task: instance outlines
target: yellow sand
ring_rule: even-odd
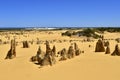
[[[19,44],[16,49],[17,57],[11,60],[4,60],[5,57],[7,53],[10,48],[10,44],[2,45],[0,45],[0,80],[120,80],[120,57],[118,56],[110,56],[110,54],[106,55],[105,56],[104,52],[100,53],[96,53],[94,52],[95,48],[95,45],[97,40],[94,40],[94,42],[84,42],[76,41],[76,42],[79,46],[80,49],[85,51],[85,53],[81,54],[81,55],[74,58],[66,61],[57,62],[55,65],[51,66],[46,66],[41,68],[40,66],[33,63],[29,61],[31,56],[37,55],[36,54],[38,47],[39,46],[41,46],[42,50],[45,51],[45,43],[38,45],[34,43],[34,44],[29,46],[31,47],[27,49],[22,48],[22,43]],[[64,32],[64,30],[62,31],[52,31],[51,35],[50,33],[49,35],[48,32],[33,32],[25,34],[26,35],[29,37],[17,36],[16,35],[17,40],[16,38],[17,41],[28,40],[32,40],[32,39],[36,41],[36,38],[39,38],[40,40],[82,40],[86,37],[78,38],[76,38],[62,37],[60,33],[63,32]],[[52,44],[52,43],[50,44],[51,48],[55,45],[58,51],[64,48],[68,49],[68,47],[72,44],[68,41],[67,42],[59,43],[56,42]],[[104,36],[108,39],[113,39],[118,38],[120,37],[120,33],[110,33],[106,32]],[[114,48],[117,43],[115,40],[110,40],[110,45],[111,53],[113,52]],[[4,40],[7,40],[4,36],[0,37]],[[92,45],[91,46],[89,49],[88,45]],[[8,35],[11,36],[12,38],[12,35]]]

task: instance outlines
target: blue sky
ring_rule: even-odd
[[[67,26],[75,27],[81,26],[79,27],[99,27],[97,26],[104,27],[108,27],[112,26],[115,27],[119,27],[120,25],[120,0],[0,0],[0,27],[35,27],[39,26],[40,27],[50,27],[59,26],[64,27],[62,26],[69,27]]]

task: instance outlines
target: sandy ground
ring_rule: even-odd
[[[5,57],[7,53],[10,48],[10,44],[5,44],[0,45],[0,80],[120,80],[120,57],[118,56],[112,56],[109,54],[105,55],[105,53],[104,52],[100,53],[96,53],[94,52],[95,48],[95,45],[97,40],[93,41],[95,42],[83,42],[76,41],[76,42],[81,50],[85,51],[85,53],[83,53],[79,56],[76,56],[75,58],[65,61],[57,62],[55,65],[51,66],[45,66],[41,68],[40,66],[30,62],[30,57],[36,55],[37,50],[40,45],[43,51],[45,51],[45,45],[44,43],[42,44],[37,45],[37,44],[30,45],[30,48],[22,48],[22,44],[20,43],[17,47],[16,51],[17,53],[17,57],[13,59],[9,60],[4,60]],[[36,38],[39,38],[40,40],[80,40],[84,39],[84,37],[80,38],[75,38],[63,37],[60,35],[61,31],[53,31],[52,34],[48,34],[47,32],[39,32],[41,33],[34,32],[32,32],[36,34],[27,34],[25,35],[29,37],[17,36],[17,41],[28,40],[36,40]],[[51,48],[55,45],[57,50],[58,51],[65,47],[67,50],[71,43],[68,41],[67,42],[59,43],[55,42],[50,44]],[[120,34],[120,33],[109,33],[107,32],[103,35],[108,39],[112,39],[119,38]],[[117,43],[115,40],[110,40],[110,45],[111,53],[113,52],[114,48]],[[6,40],[8,40],[3,36],[1,36],[1,39]],[[91,46],[89,49],[88,45],[92,45]],[[12,37],[14,35],[8,35]]]

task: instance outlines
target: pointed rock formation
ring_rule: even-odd
[[[75,54],[77,57],[80,53],[81,52],[80,49],[79,49],[77,44],[75,42],[74,44]]]
[[[77,50],[79,49],[77,44],[75,42],[74,44],[74,49]]]
[[[41,63],[41,60],[44,58],[45,52],[42,51],[40,46],[39,46],[36,56],[33,56],[29,59],[33,62],[38,61],[38,63]]]
[[[6,58],[4,59],[11,59],[15,57],[16,57],[16,44],[15,39],[13,40],[11,40],[11,47],[7,54]]]
[[[64,48],[60,51],[59,55],[60,53],[61,58],[58,60],[61,61],[67,60],[67,53],[65,48]]]
[[[111,47],[107,46],[105,54],[110,54],[110,48]]]
[[[74,50],[73,46],[70,46],[68,50],[68,57],[69,59],[74,58],[75,54],[75,50]]]
[[[97,43],[96,44],[95,52],[105,52],[105,50],[104,46],[103,41],[99,39]]]
[[[23,48],[29,48],[29,45],[27,41],[23,41]]]
[[[115,55],[120,56],[120,50],[118,46],[118,43],[115,47],[115,49],[113,53],[110,55],[115,56],[117,56]]]
[[[54,44],[52,51],[54,56],[56,55],[56,48]]]
[[[46,54],[50,52],[51,50],[50,46],[48,41],[46,41]]]
[[[53,66],[52,65],[56,63],[56,61],[54,53],[51,49],[48,41],[46,41],[46,53],[42,61],[41,62],[41,66],[49,65]]]

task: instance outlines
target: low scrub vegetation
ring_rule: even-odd
[[[96,34],[94,29],[88,28],[87,29],[83,29],[83,31],[76,31],[78,32],[72,31],[67,31],[64,33],[62,33],[62,36],[69,36],[76,35],[80,37],[81,36],[91,37],[95,38],[99,38],[100,36]]]

